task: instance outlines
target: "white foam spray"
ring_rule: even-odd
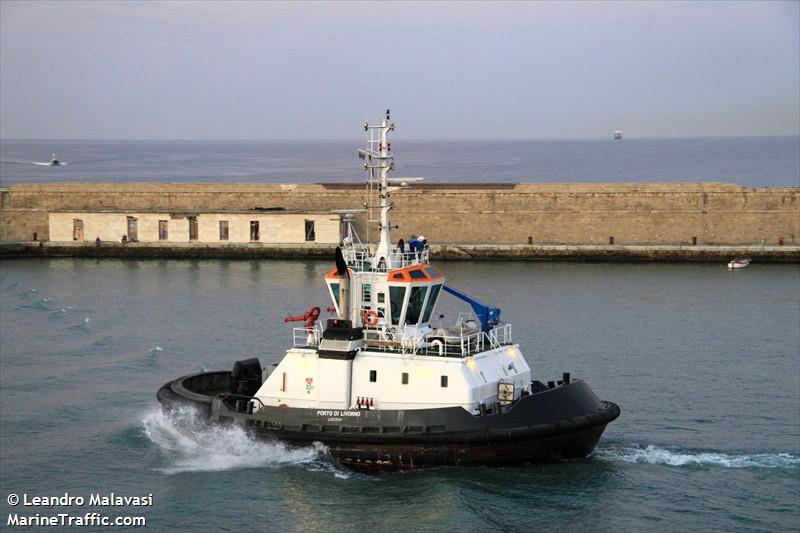
[[[704,452],[678,451],[656,446],[651,444],[643,448],[637,445],[614,447],[602,447],[597,449],[593,456],[601,459],[633,463],[674,466],[712,466],[728,468],[800,468],[800,456],[786,453],[738,454],[715,452]]]
[[[158,447],[165,463],[157,469],[168,474],[202,471],[218,471],[253,468],[272,468],[290,465],[306,465],[311,470],[318,471],[323,470],[332,472],[338,477],[350,477],[325,460],[326,448],[318,442],[312,446],[301,448],[290,447],[280,442],[257,439],[239,426],[210,424],[190,408],[180,408],[166,414],[159,410],[146,414],[142,421],[142,429],[147,438]]]

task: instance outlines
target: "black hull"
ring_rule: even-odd
[[[166,410],[179,405],[191,405],[215,422],[242,424],[258,436],[277,439],[298,445],[323,442],[336,459],[346,466],[361,471],[397,470],[443,466],[506,465],[583,458],[592,452],[607,424],[619,417],[620,411],[616,404],[599,400],[585,382],[577,380],[551,389],[524,396],[498,413],[479,416],[470,414],[460,407],[416,410],[346,410],[336,411],[299,408],[265,407],[248,414],[248,401],[225,395],[214,396],[215,392],[224,390],[230,372],[209,372],[184,377],[165,384],[156,396]]]
[[[480,444],[439,443],[428,445],[385,444],[378,447],[374,445],[329,445],[330,453],[342,464],[354,470],[369,472],[380,470],[404,470],[445,466],[501,466],[584,458],[591,453],[605,428],[604,424],[580,431],[521,440],[511,440]]]

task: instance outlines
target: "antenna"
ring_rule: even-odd
[[[376,267],[383,262],[388,270],[394,267],[391,249],[391,226],[388,213],[391,209],[390,192],[396,188],[389,185],[388,173],[394,169],[393,155],[391,151],[391,145],[388,141],[388,133],[394,130],[394,124],[390,122],[390,110],[386,109],[386,118],[381,120],[379,125],[372,126],[365,122],[364,129],[368,132],[366,148],[359,150],[359,158],[364,161],[363,166],[368,175],[367,190],[368,228],[371,223],[378,222],[380,230],[380,241],[373,260]],[[374,218],[375,210],[379,210],[379,219]],[[378,204],[373,203],[377,194]]]

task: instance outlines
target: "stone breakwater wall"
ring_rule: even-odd
[[[521,260],[630,262],[726,262],[736,256],[749,256],[756,262],[785,263],[800,263],[800,246],[796,245],[541,245],[469,245],[443,244],[430,246],[430,255],[435,260]],[[336,244],[269,244],[253,243],[231,244],[183,243],[134,243],[104,242],[99,247],[90,242],[0,242],[0,258],[60,257],[152,259],[178,259],[182,258],[201,259],[280,259],[315,258],[331,263]]]
[[[800,187],[778,188],[751,188],[725,183],[587,184],[420,184],[393,193],[392,222],[400,227],[394,233],[395,239],[423,233],[431,244],[480,245],[767,245],[800,245]],[[111,210],[115,211],[249,209],[338,210],[363,208],[366,188],[362,184],[214,184],[116,183],[51,183],[47,184],[19,184],[0,189],[0,241],[31,241],[35,232],[38,240],[49,241],[48,216],[50,211]],[[366,216],[359,212],[354,223],[362,239],[366,239]],[[372,226],[371,238],[377,233]]]

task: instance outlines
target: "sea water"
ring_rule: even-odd
[[[598,140],[440,141],[406,141],[398,131],[393,141],[396,158],[396,177],[429,177],[431,183],[452,182],[677,182],[720,181],[753,187],[776,186],[800,186],[800,136],[754,137]],[[75,181],[90,182],[113,181],[200,182],[359,182],[366,178],[355,153],[362,141],[186,141],[29,141],[0,139],[0,185],[28,182]],[[53,152],[66,166],[44,167]]]
[[[292,337],[282,318],[328,302],[321,278],[331,265],[324,261],[149,261],[42,259],[0,261],[0,519],[6,526],[9,513],[84,513],[89,508],[28,508],[8,504],[10,494],[32,496],[153,495],[152,507],[99,509],[107,515],[143,515],[152,529],[315,531],[482,530],[798,530],[800,524],[800,272],[798,265],[759,265],[734,273],[717,264],[440,263],[451,284],[501,309],[538,380],[556,379],[565,371],[588,381],[600,397],[619,403],[623,415],[609,426],[595,453],[585,460],[502,468],[454,468],[376,476],[357,475],[335,464],[322,444],[294,449],[279,442],[256,440],[242,429],[209,427],[186,409],[165,417],[154,400],[157,387],[176,376],[207,369],[228,369],[235,360],[258,356],[265,365],[279,361]],[[395,145],[399,176],[427,176],[434,182],[606,182],[723,181],[752,186],[799,186],[800,138],[771,138],[641,139],[578,141],[404,141]],[[363,176],[354,153],[359,141],[235,142],[0,141],[0,183],[67,181],[300,182],[360,181]],[[453,320],[465,306],[445,294],[436,313]],[[67,166],[47,168],[51,151]]]
[[[800,519],[800,265],[756,264],[736,272],[720,264],[603,264],[527,262],[439,262],[450,284],[501,309],[537,380],[557,379],[565,370],[588,382],[600,397],[620,404],[623,415],[608,427],[594,454],[587,459],[501,468],[450,468],[372,476],[354,473],[336,464],[321,444],[296,449],[275,441],[257,440],[240,428],[208,427],[187,409],[165,417],[154,400],[157,388],[174,377],[206,369],[229,369],[235,360],[257,356],[265,366],[280,360],[292,336],[284,317],[328,302],[322,279],[333,261],[251,261],[35,259],[0,261],[0,520],[14,513],[87,512],[89,508],[29,508],[8,505],[9,494],[42,496],[153,495],[152,507],[98,509],[106,515],[143,515],[152,530],[381,531],[416,530],[443,531],[530,530],[668,531],[798,530]],[[436,312],[451,320],[466,306],[445,293]]]

